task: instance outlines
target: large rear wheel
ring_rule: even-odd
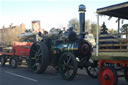
[[[77,72],[77,62],[75,57],[74,54],[70,53],[66,52],[68,53],[64,53],[61,57],[59,61],[59,72],[61,75],[63,79],[67,80],[71,80],[76,76]]]
[[[30,67],[32,71],[36,73],[42,73],[47,69],[49,60],[48,52],[48,48],[45,43],[41,42],[36,42],[38,43],[34,43],[31,48],[30,50],[28,62],[29,69]]]

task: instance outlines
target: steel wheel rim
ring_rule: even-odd
[[[66,53],[60,58],[62,58],[60,63],[59,64],[59,71],[64,79],[68,80],[72,80],[75,76],[75,73],[78,71],[75,69],[76,67],[74,63],[74,61],[72,57],[75,57],[67,53]]]

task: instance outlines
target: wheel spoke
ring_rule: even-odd
[[[67,62],[66,64],[65,59],[63,63],[65,65],[67,65]]]
[[[89,70],[92,71],[93,68],[91,66]]]
[[[32,58],[31,56],[31,60],[36,60],[36,56],[33,56]]]
[[[65,73],[67,73],[67,77],[70,77],[70,73],[69,70]]]
[[[69,69],[74,69],[74,66],[68,66]]]
[[[94,69],[90,72],[94,75],[97,75],[97,73],[95,69],[93,68]]]
[[[36,45],[36,49],[37,51],[40,47],[40,45]]]
[[[65,56],[64,60],[67,61],[68,61],[69,57],[68,59],[68,55],[65,55]]]
[[[40,47],[37,53],[37,56],[41,56],[41,50]]]
[[[31,67],[34,68],[36,67],[36,63]]]
[[[96,68],[95,67],[94,71],[96,74],[97,76],[98,72],[98,69]]]
[[[38,62],[37,66],[37,70],[40,70],[40,64]]]
[[[67,62],[68,65],[71,59],[71,56],[69,56],[69,58]]]
[[[32,52],[36,53],[36,50],[34,49],[32,49]]]
[[[93,78],[97,78],[98,76],[98,68],[96,67],[90,66],[89,65],[86,69],[89,76]]]

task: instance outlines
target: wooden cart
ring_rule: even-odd
[[[100,69],[98,75],[98,79],[100,84],[103,85],[117,85],[118,79],[120,77],[125,77],[126,81],[128,81],[128,38],[121,38],[122,35],[127,35],[128,33],[119,33],[120,24],[120,20],[123,19],[128,19],[128,2],[124,2],[126,3],[122,3],[106,7],[97,9],[97,19],[98,23],[97,36],[96,56],[93,56],[93,58],[98,60],[98,65]],[[112,17],[117,17],[118,25],[118,34],[112,34],[108,33],[100,35],[99,30],[99,15],[106,15]],[[109,42],[110,43],[105,43],[105,42]]]

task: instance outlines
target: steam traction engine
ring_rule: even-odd
[[[73,27],[70,27],[67,31],[63,31],[59,29],[51,29],[49,34],[43,34],[39,33],[39,37],[40,35],[42,38],[42,40],[33,44],[30,50],[28,62],[29,66],[33,72],[38,73],[43,73],[49,65],[51,65],[56,68],[64,79],[68,80],[72,80],[75,76],[77,73],[77,68],[81,68],[86,67],[87,63],[90,58],[90,57],[92,54],[92,47],[90,43],[88,41],[84,40],[84,37],[86,33],[84,32],[85,22],[85,7],[84,5],[80,5],[79,7],[80,27],[80,32],[78,35],[77,33],[73,31]]]

